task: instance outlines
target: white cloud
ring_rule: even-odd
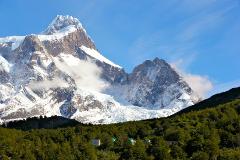
[[[181,63],[184,61],[180,60],[176,62],[171,64],[174,69],[182,76],[183,80],[187,82],[194,92],[201,97],[206,98],[206,97],[208,94],[208,92],[212,90],[213,86],[212,82],[211,82],[207,76],[198,75],[194,74],[188,73],[181,68]]]
[[[195,92],[202,97],[206,97],[208,92],[213,88],[213,84],[212,83],[208,78],[207,76],[193,75],[195,74],[184,73],[183,76],[184,80],[188,83]]]
[[[101,91],[105,89],[108,85],[108,83],[101,79],[101,75],[102,71],[101,70],[95,63],[91,63],[90,61],[84,61],[77,58],[71,55],[64,54],[60,54],[60,56],[56,58],[55,59],[54,61],[57,67],[58,68],[63,72],[67,74],[74,79],[75,82],[78,88],[83,88],[88,90],[97,91]]]
[[[43,89],[49,89],[60,88],[64,88],[68,87],[67,81],[66,83],[64,80],[63,80],[59,78],[55,77],[54,79],[50,80],[36,81],[32,81],[29,85],[30,88],[34,90]]]
[[[72,78],[75,82],[77,88],[89,90],[94,91],[101,91],[105,89],[108,85],[108,83],[101,79],[101,75],[102,71],[101,70],[96,64],[89,61],[84,61],[69,54],[65,54],[61,53],[58,57],[54,57],[54,62],[57,68],[62,72],[66,74]],[[61,88],[65,88],[69,87],[69,84],[64,80],[59,77],[55,76],[52,80],[34,81],[29,84],[29,87],[33,89],[46,89]]]

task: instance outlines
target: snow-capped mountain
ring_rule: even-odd
[[[0,121],[7,121],[42,115],[50,116],[57,115],[75,119],[84,123],[113,123],[133,120],[137,120],[154,118],[168,116],[197,102],[200,98],[195,95],[191,88],[168,63],[163,60],[157,58],[152,61],[147,60],[133,69],[133,73],[126,73],[122,67],[114,63],[99,53],[94,43],[85,30],[79,20],[71,16],[57,16],[47,28],[47,29],[40,34],[33,34],[25,36],[15,36],[0,38]]]

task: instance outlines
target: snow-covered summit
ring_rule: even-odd
[[[78,29],[82,29],[84,30],[82,25],[80,21],[78,19],[68,15],[62,16],[64,15],[57,15],[57,17],[52,21],[48,27],[43,33],[48,35],[56,33],[59,31],[62,31],[63,29],[68,27],[71,26],[77,29],[80,28]]]
[[[103,56],[97,49],[95,45],[82,26],[78,19],[71,16],[63,16],[59,15],[54,19],[45,32],[39,35],[34,34],[23,36],[16,36],[0,38],[0,122],[42,115],[49,116],[57,115],[75,119],[81,122],[88,123],[113,123],[131,120],[138,120],[168,116],[196,102],[193,98],[193,93],[191,88],[167,62],[158,58],[151,60],[147,60],[141,64],[135,67],[132,73],[126,73],[123,68]]]
[[[9,49],[13,50],[17,49],[28,36],[34,36],[38,37],[40,41],[47,41],[51,42],[56,41],[60,41],[67,37],[67,39],[71,38],[77,45],[79,44],[78,48],[82,45],[87,46],[85,47],[91,48],[96,50],[96,48],[93,41],[87,33],[85,29],[83,27],[81,23],[78,19],[68,15],[62,16],[64,15],[58,15],[50,24],[45,31],[40,34],[33,34],[22,36],[16,36],[0,37],[0,53],[3,51],[1,51],[4,47],[4,50]],[[68,37],[68,36],[74,34],[74,36],[72,36]]]

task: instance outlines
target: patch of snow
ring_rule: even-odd
[[[57,40],[61,39],[71,33],[76,31],[78,29],[73,25],[69,25],[71,26],[68,26],[60,30],[56,31],[57,32],[50,35],[37,35],[37,37],[38,37],[40,41],[50,41]]]
[[[33,65],[34,71],[36,73],[42,77],[48,76],[48,73],[43,69],[37,65]]]
[[[148,69],[147,76],[149,79],[149,80],[154,81],[155,81],[156,77],[157,77],[159,72],[159,68],[153,67],[151,67]]]
[[[11,64],[9,64],[7,60],[1,56],[0,57],[0,73],[2,71],[9,72],[10,70]]]
[[[0,43],[7,43],[11,42],[12,44],[12,50],[14,50],[19,47],[19,46],[23,41],[25,37],[26,36],[10,36],[8,37],[0,38]]]
[[[91,109],[85,111],[81,111],[77,110],[71,118],[74,119],[78,120],[84,123],[103,124],[117,123],[121,122],[130,121],[134,121],[139,120],[156,118],[169,116],[173,114],[181,109],[180,107],[175,107],[167,109],[149,109],[132,105],[124,105],[116,101],[115,101],[113,97],[109,95],[98,93],[85,93],[87,92],[83,93],[87,95],[92,95],[106,107],[109,102],[113,105],[112,106],[104,109],[97,108]]]
[[[11,98],[12,94],[13,96],[14,91],[13,87],[9,84],[0,84],[0,101],[5,101],[10,98]]]
[[[90,56],[102,62],[104,62],[114,67],[121,68],[123,67],[120,66],[115,64],[106,58],[97,51],[94,49],[89,48],[85,46],[82,46],[80,47],[81,49],[82,50]]]

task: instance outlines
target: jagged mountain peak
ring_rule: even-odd
[[[166,108],[180,105],[181,107],[188,106],[192,104],[192,94],[193,92],[190,86],[186,82],[182,80],[181,76],[164,60],[157,58],[153,60],[146,60],[141,64],[135,67],[133,71],[129,76],[129,83],[131,87],[128,87],[128,94],[126,98],[133,104],[139,106],[146,106],[154,108]]]
[[[72,26],[78,29],[82,29],[84,30],[82,25],[81,23],[78,19],[73,17],[74,16],[64,15],[57,15],[55,19],[52,21],[48,27],[43,33],[48,35],[53,34],[67,27]]]
[[[138,66],[143,65],[146,67],[155,66],[157,67],[158,66],[170,66],[166,61],[157,57],[152,60],[146,60],[141,64]]]
[[[135,67],[132,73],[126,73],[123,68],[112,62],[102,55],[96,48],[95,44],[86,32],[79,20],[71,16],[66,16],[58,15],[48,27],[46,31],[42,34],[22,36],[15,36],[0,38],[0,120],[6,121],[25,118],[33,116],[45,115],[50,116],[55,115],[59,115],[74,119],[86,123],[111,123],[161,117],[170,115],[182,109],[195,103],[192,90],[166,61],[158,58],[151,60],[147,60],[141,64]],[[101,89],[91,90],[86,89],[84,84],[89,84]],[[102,89],[103,85],[108,87]]]
[[[155,60],[151,61],[156,64],[168,64],[165,60],[161,59],[160,59],[157,57],[153,59]]]
[[[148,74],[149,71],[154,72],[158,71],[159,72],[163,70],[168,71],[170,70],[171,71],[175,72],[171,66],[164,60],[163,59],[159,59],[157,56],[155,59],[151,60],[147,60],[142,63],[143,64],[138,65],[134,68],[133,73],[137,73],[142,72],[144,74]],[[177,74],[176,72],[175,74]]]

